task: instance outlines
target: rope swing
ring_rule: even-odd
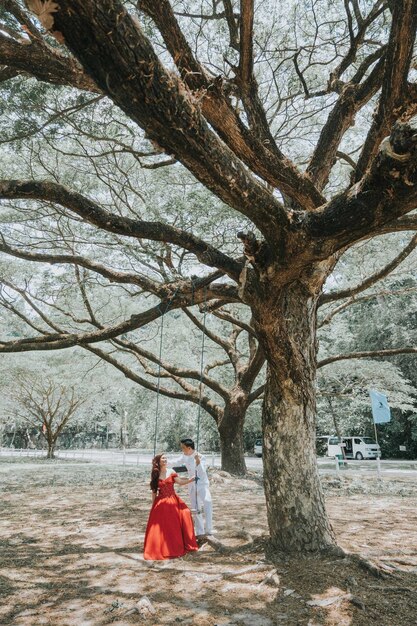
[[[156,408],[155,423],[154,434],[154,438],[153,457],[155,457],[156,453],[157,438],[158,430],[159,404],[160,389],[161,367],[161,361],[163,341],[164,314],[162,313],[160,329],[160,334],[159,357],[158,370],[157,387]]]
[[[200,369],[199,392],[199,399],[197,415],[197,421],[196,444],[196,451],[198,451],[199,447],[200,424],[201,414],[202,387],[203,370],[204,362],[205,334],[206,336],[206,324],[207,304],[206,306],[207,298],[207,289],[205,286],[204,293],[204,310],[202,330],[201,352],[200,357]]]
[[[201,414],[202,385],[204,359],[204,353],[206,329],[207,299],[207,289],[205,286],[204,293],[204,310],[202,330],[201,352],[200,357],[200,370],[199,393],[199,399],[197,415],[196,449],[196,453],[198,453],[199,447],[200,424]],[[196,464],[195,475],[195,514],[201,514],[202,510],[199,508],[198,499],[198,491],[197,487],[198,481],[197,470],[197,466]]]
[[[161,305],[157,306],[161,313],[160,335],[159,344],[159,354],[156,399],[154,435],[153,456],[156,455],[157,442],[158,438],[159,405],[161,374],[161,362],[163,350],[164,330],[164,318],[176,296],[177,290],[167,304],[165,310],[162,310]],[[200,360],[199,398],[197,415],[196,438],[196,452],[198,451],[199,447],[201,412],[202,388],[203,369],[204,363],[205,335],[206,329],[207,299],[207,286],[204,289],[204,311],[202,329],[202,336]],[[192,295],[191,306],[194,302],[194,285],[192,282]]]

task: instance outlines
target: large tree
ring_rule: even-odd
[[[323,286],[341,254],[358,241],[400,230],[416,230],[417,218],[410,214],[417,204],[416,137],[408,123],[416,110],[417,96],[411,69],[417,19],[417,0],[324,2],[325,20],[316,14],[317,2],[297,8],[308,25],[298,33],[298,14],[285,7],[295,34],[292,40],[278,40],[277,13],[266,1],[256,15],[253,1],[213,3],[211,14],[202,14],[192,3],[176,6],[177,14],[168,0],[140,0],[137,4],[115,0],[27,0],[28,13],[17,1],[6,0],[8,23],[0,34],[0,60],[3,80],[23,73],[57,85],[67,85],[105,95],[159,147],[184,165],[211,192],[253,224],[254,232],[239,232],[246,260],[242,261],[210,243],[209,238],[198,236],[167,221],[152,222],[119,214],[78,190],[67,188],[52,179],[0,180],[0,198],[45,203],[50,207],[72,214],[98,229],[140,240],[162,241],[191,252],[202,265],[215,271],[194,279],[161,284],[145,276],[137,277],[141,287],[156,295],[160,303],[121,322],[83,334],[58,332],[0,343],[1,352],[59,348],[102,341],[140,327],[164,313],[164,307],[183,308],[206,300],[217,303],[240,302],[250,308],[257,339],[267,363],[263,411],[265,489],[272,546],[289,551],[325,549],[336,542],[326,515],[316,467],[315,446],[316,313]],[[312,133],[299,138],[300,120],[312,120]],[[219,25],[217,46],[211,41],[209,24]],[[325,65],[330,72],[325,83],[315,68]],[[340,159],[349,165],[350,175],[342,175]],[[222,64],[215,57],[219,47],[226,58]],[[360,118],[363,134],[351,126]],[[111,278],[111,268],[99,268]],[[366,120],[374,106],[374,115],[367,125]],[[44,28],[35,26],[34,13]],[[227,26],[228,46],[223,45]],[[24,38],[17,30],[24,26]]]

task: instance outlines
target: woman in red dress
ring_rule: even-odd
[[[175,472],[167,473],[167,459],[165,455],[157,455],[153,460],[150,486],[152,491],[152,505],[146,530],[144,545],[144,560],[161,560],[180,557],[190,551],[198,550],[191,513],[185,503],[176,493],[174,489],[174,484],[186,485],[196,479],[181,479]]]

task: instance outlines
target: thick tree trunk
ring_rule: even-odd
[[[264,479],[271,544],[274,550],[291,552],[323,550],[335,544],[335,537],[327,517],[318,473],[315,446],[315,421],[316,417],[315,388],[316,358],[316,308],[318,293],[312,293],[312,288],[300,282],[295,282],[281,290],[275,298],[260,304],[254,315],[258,336],[268,361],[267,377],[263,409],[263,425],[264,443],[263,447]]]
[[[246,474],[246,465],[244,455],[243,428],[247,407],[246,403],[242,397],[239,401],[226,403],[223,417],[219,424],[219,429],[221,453],[221,466],[223,470],[235,475],[242,475]]]

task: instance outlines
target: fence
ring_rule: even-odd
[[[339,457],[329,458],[331,457],[319,457],[318,462],[319,468],[324,471],[335,473],[340,476],[344,471],[371,472],[381,479],[384,474],[388,475],[394,473],[411,474],[415,474],[417,470],[417,460],[393,460],[389,459],[385,460],[378,459],[360,460],[345,460]]]
[[[56,460],[77,460],[83,462],[120,465],[127,466],[138,465],[144,465],[149,466],[153,455],[150,450],[125,449],[98,449],[90,448],[88,449],[55,449],[54,456]],[[12,457],[41,458],[46,456],[46,450],[42,449],[24,448],[24,449],[0,447],[0,457]],[[220,462],[214,452],[202,452],[209,466],[216,467],[220,467]],[[180,452],[177,454],[170,454],[169,457],[179,456]]]

